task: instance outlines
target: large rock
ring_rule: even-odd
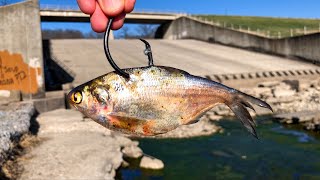
[[[136,145],[132,144],[133,145],[125,146],[122,150],[123,156],[126,158],[138,158],[142,156],[143,154],[142,150]]]
[[[164,167],[164,163],[160,160],[152,157],[144,156],[143,156],[140,163],[140,167],[143,168],[148,169],[152,169],[156,170],[163,169]]]
[[[29,132],[30,124],[31,119],[35,112],[35,111],[34,107],[32,103],[24,102],[22,103],[13,103],[6,105],[0,106],[0,167],[3,162],[4,162],[6,158],[6,154],[12,147],[12,143],[13,141],[17,141],[22,135],[28,132]]]

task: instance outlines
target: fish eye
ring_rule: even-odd
[[[82,102],[82,97],[83,99],[82,94],[80,91],[76,91],[78,92],[73,93],[72,98],[71,98],[74,103],[79,104]]]

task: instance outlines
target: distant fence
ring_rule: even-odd
[[[246,33],[269,38],[279,39],[287,37],[291,37],[316,33],[320,31],[320,19],[319,22],[319,27],[317,28],[311,28],[306,25],[302,28],[288,28],[286,34],[283,33],[285,32],[280,31],[276,31],[264,30],[257,28],[253,28],[249,26],[245,25],[234,24],[222,21],[218,21],[210,20],[207,18],[197,16],[193,16],[189,15],[189,18],[195,19],[202,22],[221,27]]]

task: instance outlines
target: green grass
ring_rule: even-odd
[[[240,16],[231,16],[209,15],[198,15],[196,17],[208,20],[209,21],[213,21],[217,24],[219,22],[221,26],[225,26],[232,29],[232,23],[234,29],[239,29],[240,25],[242,30],[248,30],[249,27],[251,31],[257,32],[258,28],[261,35],[265,34],[267,36],[269,31],[270,37],[278,37],[279,32],[281,33],[281,37],[287,37],[291,36],[291,28],[293,33],[293,36],[302,35],[304,34],[304,27],[306,27],[308,33],[319,32],[320,19],[304,19],[284,18],[262,17]]]

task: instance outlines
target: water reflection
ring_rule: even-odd
[[[308,133],[301,132],[294,130],[290,130],[286,129],[282,126],[278,126],[278,127],[271,128],[271,130],[276,132],[279,133],[289,135],[296,136],[299,143],[300,142],[304,143],[308,142],[315,141],[315,138],[312,137],[307,134]]]

